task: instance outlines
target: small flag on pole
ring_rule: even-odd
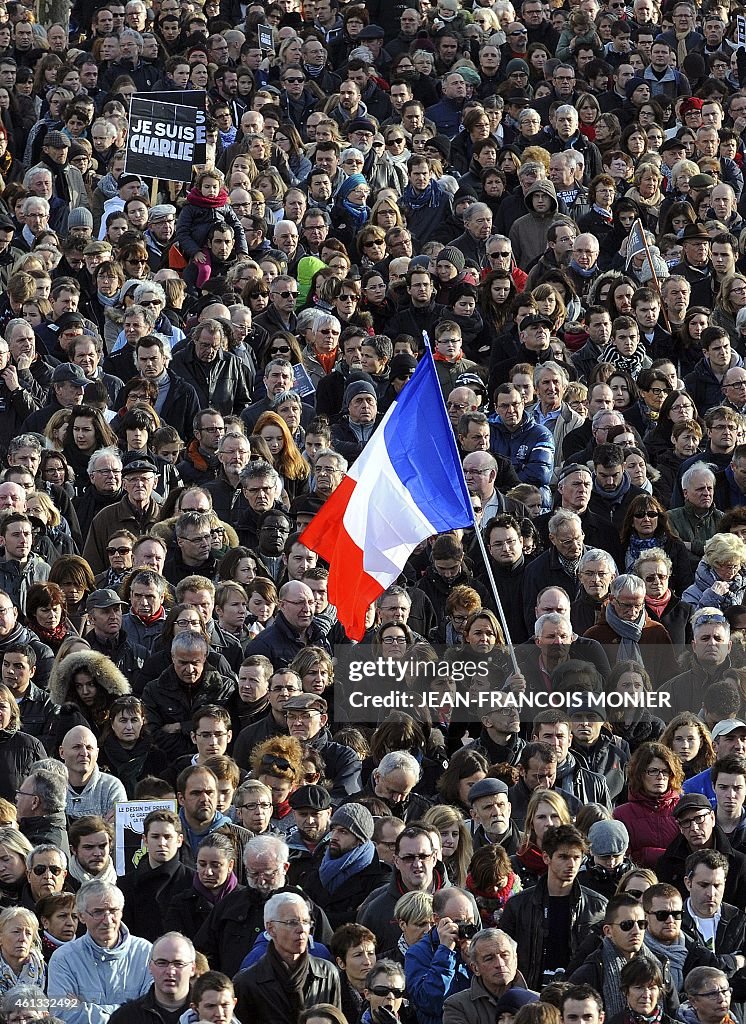
[[[301,541],[329,563],[329,596],[350,639],[360,640],[364,634],[367,608],[398,578],[415,547],[430,536],[449,530],[473,526],[474,517],[452,430],[444,404],[431,351],[426,349],[414,374],[388,412],[363,451],[341,483],[301,535]]]
[[[633,224],[627,239],[627,255],[626,268],[630,267],[633,257],[647,254],[647,245],[641,220],[637,219]]]

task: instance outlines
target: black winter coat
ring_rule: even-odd
[[[204,363],[197,359],[193,344],[188,343],[177,351],[174,355],[171,368],[174,373],[192,386],[196,392],[200,408],[215,408],[224,415],[241,413],[250,404],[253,382],[247,377],[248,367],[229,352],[218,352],[213,361],[209,363]],[[188,430],[191,437],[191,423]]]
[[[199,892],[193,886],[178,893],[171,899],[165,915],[163,927],[165,931],[177,931],[193,940],[207,919],[215,904],[209,902],[206,897]],[[233,890],[234,894],[244,890],[245,886],[238,886]]]
[[[147,721],[152,731],[156,744],[173,760],[185,754],[194,754],[194,746],[190,737],[193,730],[192,717],[195,711],[208,704],[227,705],[236,684],[211,670],[206,668],[197,687],[190,690],[179,680],[172,665],[155,680],[147,684],[142,695]],[[181,732],[164,732],[162,726],[178,722],[181,726]]]
[[[195,938],[195,946],[206,955],[212,969],[219,970],[231,977],[235,975],[247,953],[251,950],[257,938],[264,930],[263,912],[266,899],[259,890],[248,888],[234,891],[215,906]],[[328,946],[332,936],[332,931],[325,913],[314,904],[311,909],[311,917],[314,922],[313,935],[314,939]],[[295,886],[284,886],[276,891],[304,894],[300,888]],[[254,1018],[241,1016],[240,1020],[251,1020]]]
[[[262,1024],[296,1024],[295,1015],[284,1010],[287,1003],[287,981],[275,975],[270,958],[265,955],[255,964],[240,973],[234,981],[237,1000],[236,1015],[240,1021]],[[307,1008],[319,1003],[328,1003],[340,1009],[342,1004],[340,976],[335,966],[328,961],[309,955],[309,965],[302,992],[299,996],[302,1006]]]
[[[47,753],[40,740],[21,731],[4,730],[0,731],[0,796],[13,803],[18,788],[28,774],[31,765],[36,761],[47,757]]]
[[[318,864],[304,876],[303,889],[307,896],[324,909],[332,928],[336,930],[341,924],[354,923],[358,909],[371,892],[385,884],[390,876],[390,869],[374,855],[373,861],[362,871],[350,877],[337,889],[332,894],[327,890],[319,876],[318,867],[321,857],[318,850],[314,859]]]
[[[177,856],[165,864],[160,864],[154,869],[150,867],[148,856],[143,856],[135,870],[119,877],[117,884],[125,898],[123,921],[134,935],[153,941],[166,931],[164,924],[165,915],[174,897],[186,890],[191,890],[194,873],[191,868],[184,866]]]
[[[716,824],[712,833],[713,848],[728,859],[729,867],[725,885],[725,901],[741,908],[746,900],[746,855],[734,850],[724,831]],[[683,835],[679,835],[666,849],[658,860],[655,870],[660,882],[667,882],[675,886],[680,892],[685,902],[688,898],[688,892],[684,884],[685,866],[686,859],[692,851]]]
[[[302,638],[299,633],[288,621],[282,612],[278,612],[272,625],[264,630],[247,646],[246,655],[262,654],[269,658],[275,670],[286,667],[301,650],[310,645],[319,646],[330,654],[334,654],[327,636],[323,632],[317,622],[313,621],[308,629],[306,638]]]
[[[542,987],[542,980],[545,944],[547,940],[547,924],[544,910],[548,896],[547,881],[544,877],[532,888],[514,895],[506,904],[499,926],[518,943],[518,967],[530,988],[538,990]],[[576,880],[571,891],[571,916],[568,943],[570,954],[574,952],[591,926],[603,918],[607,902],[605,898],[592,890],[584,888]]]
[[[69,857],[70,853],[67,829],[66,814],[62,811],[54,813],[44,813],[37,816],[21,818],[18,823],[19,829],[34,847],[43,844],[54,844]]]

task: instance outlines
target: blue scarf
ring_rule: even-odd
[[[588,279],[594,276],[598,272],[598,268],[597,264],[593,267],[587,270],[580,267],[576,260],[572,259],[569,265],[572,270],[577,273],[580,277]]]
[[[440,185],[432,180],[425,190],[419,193],[415,191],[412,185],[408,185],[403,192],[401,201],[403,205],[415,211],[426,208],[436,208],[441,204],[443,197],[443,191]]]
[[[344,179],[337,193],[337,197],[346,213],[350,216],[357,231],[363,227],[369,218],[370,212],[366,204],[360,205],[351,203],[348,198],[351,192],[356,188],[362,185],[367,185],[365,177],[361,174],[353,174]]]
[[[655,547],[661,547],[661,542],[660,538],[654,536],[650,537],[639,537],[633,533],[630,537],[628,550],[625,559],[625,567],[627,571],[631,571],[632,567],[638,558],[643,552]]]
[[[373,841],[368,841],[336,858],[332,858],[328,847],[319,866],[319,876],[322,883],[329,893],[333,894],[351,877],[360,873],[371,864],[376,854],[376,849]]]
[[[200,843],[204,838],[212,833],[222,826],[231,824],[230,819],[221,812],[217,811],[214,818],[210,823],[203,831],[197,832],[190,827],[185,817],[182,808],[180,815],[184,835],[192,851],[196,854]]]

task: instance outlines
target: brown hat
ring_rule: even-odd
[[[711,242],[711,237],[707,232],[703,224],[698,222],[693,224],[687,224],[682,234],[681,239],[682,243],[691,242]]]

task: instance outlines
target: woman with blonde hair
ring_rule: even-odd
[[[256,745],[251,753],[250,764],[252,775],[267,786],[272,791],[273,812],[272,823],[279,832],[286,834],[295,826],[294,814],[288,801],[290,795],[303,780],[303,750],[299,741],[292,736],[276,736]]]
[[[0,913],[0,994],[8,991],[17,985],[38,985],[43,990],[46,986],[46,964],[41,951],[38,921],[35,914],[26,907],[8,907]]]
[[[696,569],[694,582],[682,593],[682,600],[697,610],[705,607],[723,610],[734,606],[743,604],[746,593],[746,576],[743,571],[746,561],[746,543],[734,533],[717,533],[705,542],[703,555]]]
[[[390,198],[381,198],[375,202],[371,210],[368,226],[375,226],[380,227],[387,231],[393,226],[404,227],[405,223],[399,206]]]
[[[633,187],[625,194],[625,198],[633,200],[647,213],[651,222],[651,228],[657,224],[663,197],[661,186],[663,176],[656,163],[644,159],[638,165],[633,174]]]
[[[254,428],[254,434],[263,438],[269,447],[274,466],[282,478],[284,487],[291,501],[308,490],[309,467],[295,443],[285,420],[275,412],[267,411],[260,416]]]
[[[5,908],[18,906],[26,881],[26,859],[32,850],[32,845],[23,833],[19,831],[17,827],[3,826],[0,830],[0,907]]]
[[[542,852],[543,838],[547,828],[571,823],[572,819],[566,802],[561,794],[554,790],[536,789],[529,800],[522,837],[517,853],[511,857],[511,863],[525,888],[537,883],[546,874],[548,869],[543,859]]]
[[[430,808],[421,819],[428,824],[436,827],[440,833],[443,861],[446,866],[449,878],[454,885],[462,886],[465,884],[472,853],[472,839],[464,820],[463,813],[451,805],[437,805]]]

